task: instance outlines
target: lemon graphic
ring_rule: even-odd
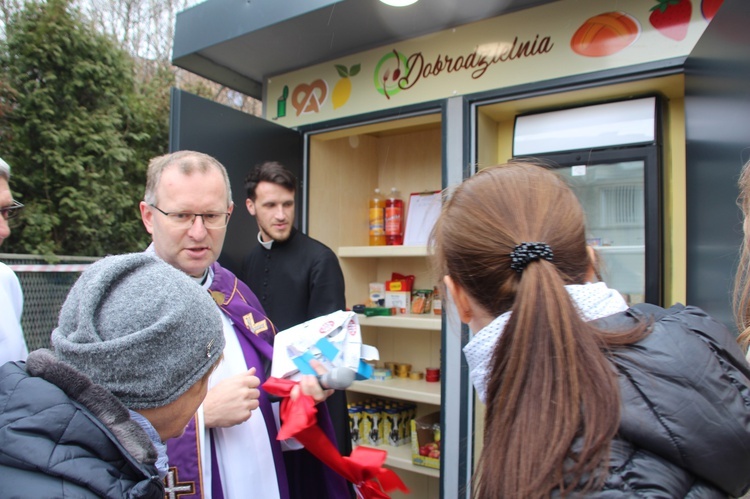
[[[348,100],[350,98],[352,85],[351,80],[347,77],[346,77],[339,80],[334,87],[332,96],[332,100],[333,108],[336,109],[344,105]]]
[[[333,108],[336,109],[344,105],[349,99],[351,95],[352,85],[350,78],[358,74],[360,70],[360,64],[354,64],[351,68],[341,65],[335,65],[336,70],[341,78],[334,87],[332,94],[332,100]]]

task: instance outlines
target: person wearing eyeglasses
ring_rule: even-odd
[[[25,360],[28,352],[21,325],[21,318],[23,306],[23,295],[19,280],[13,271],[5,263],[0,262],[0,364],[10,361]],[[10,176],[10,165],[0,158],[0,246],[11,233],[10,222],[19,215],[23,205],[13,199],[9,186]]]
[[[273,354],[273,339],[277,329],[266,315],[258,299],[246,285],[216,261],[221,253],[228,223],[234,207],[228,175],[223,165],[213,157],[195,151],[181,151],[151,159],[148,168],[145,195],[140,205],[142,220],[153,241],[147,252],[154,252],[158,257],[189,275],[209,292],[222,312],[226,345],[224,357],[210,378],[208,394],[183,436],[169,442],[167,452],[171,468],[166,489],[180,492],[181,497],[202,497],[290,499],[288,477],[311,471],[287,469],[282,456],[282,446],[276,437],[278,431],[273,402],[259,387],[265,381]],[[330,499],[349,498],[345,480],[328,469],[317,480]],[[306,376],[300,383],[300,390],[322,403],[331,392],[322,389],[314,376]],[[332,431],[325,404],[318,404],[318,416],[322,428],[330,435]],[[185,495],[181,485],[189,483],[195,495]]]

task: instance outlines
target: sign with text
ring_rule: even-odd
[[[695,45],[715,12],[694,0],[619,0],[615,2],[598,0],[560,0],[552,3],[408,40],[270,78],[265,83],[265,117],[285,126],[292,127],[423,102],[539,81],[687,56]],[[707,3],[718,6],[723,0]]]

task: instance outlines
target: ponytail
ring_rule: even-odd
[[[575,490],[590,490],[599,486],[605,475],[610,442],[617,431],[619,420],[619,391],[616,376],[602,350],[598,332],[581,319],[553,262],[539,261],[528,266],[521,275],[510,319],[493,353],[493,375],[488,386],[484,448],[475,482],[478,498],[547,497],[553,489],[565,495]],[[579,437],[582,444],[570,449]],[[502,476],[497,475],[497,469],[503,470]]]

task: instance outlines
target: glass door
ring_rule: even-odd
[[[588,242],[599,254],[603,280],[612,288],[621,292],[630,305],[647,302],[661,305],[662,272],[661,265],[661,207],[656,145],[606,149],[595,151],[578,151],[562,154],[535,156],[548,162],[566,178],[581,202],[587,217]]]

